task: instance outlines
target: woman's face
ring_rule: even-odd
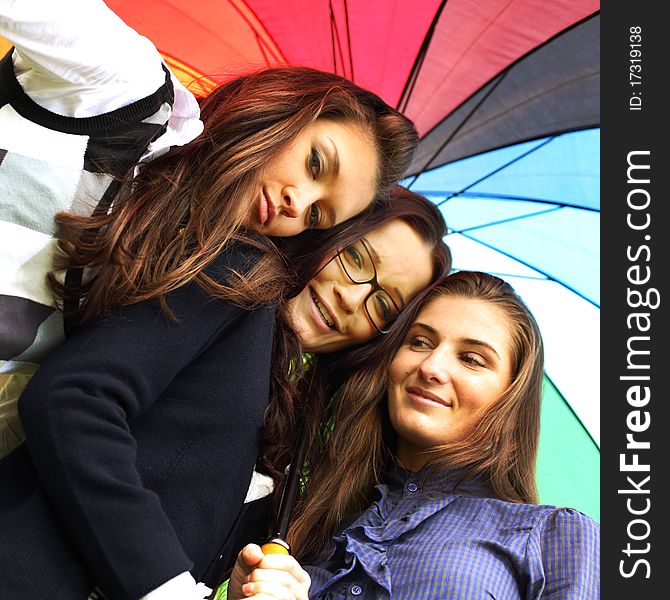
[[[430,249],[408,224],[400,220],[393,220],[368,234],[362,241],[340,252],[341,260],[336,257],[328,261],[302,292],[288,303],[293,324],[301,338],[304,351],[316,352],[333,352],[352,345],[365,342],[377,334],[373,319],[379,324],[395,318],[396,308],[402,309],[410,299],[429,284],[432,277],[432,258]],[[352,275],[369,259],[374,264],[378,283],[386,292],[373,289],[373,283],[357,284],[352,281],[345,271],[343,263]]]
[[[259,183],[247,225],[251,229],[272,236],[293,236],[307,229],[326,229],[357,215],[370,205],[375,195],[378,167],[378,156],[371,136],[360,125],[320,118],[305,130],[270,162],[259,177]]]
[[[388,402],[390,420],[398,436],[397,457],[405,467],[414,470],[420,469],[427,459],[423,451],[444,444],[461,440],[473,429],[482,410],[498,400],[511,382],[512,373],[511,334],[507,315],[500,309],[488,301],[457,296],[443,296],[431,300],[420,313],[391,363],[389,375]]]

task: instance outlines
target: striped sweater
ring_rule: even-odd
[[[62,315],[57,311],[47,277],[52,268],[57,243],[54,216],[59,210],[88,215],[101,201],[114,195],[119,177],[137,160],[146,158],[148,147],[164,147],[189,141],[202,130],[193,96],[172,79],[163,65],[162,85],[153,93],[130,103],[119,97],[119,88],[105,82],[80,86],[89,92],[96,85],[96,102],[109,90],[104,108],[122,107],[82,117],[67,116],[52,112],[34,100],[24,87],[27,83],[16,75],[17,60],[32,56],[29,51],[18,55],[19,42],[15,42],[17,50],[11,51],[0,61],[0,457],[21,441],[23,436],[16,412],[16,401],[32,375],[63,338]],[[147,41],[118,20],[117,41],[133,50],[137,62],[145,61],[147,73],[161,65],[158,51]],[[173,130],[165,135],[172,117],[175,89],[180,95],[180,103],[188,105],[181,122],[189,122],[190,129],[175,136]],[[20,23],[16,28],[18,40],[24,40],[25,32]],[[45,71],[50,76],[55,61],[52,55]],[[44,45],[45,33],[37,31],[34,36]],[[68,94],[78,102],[76,84]],[[91,10],[109,10],[105,7],[91,3]],[[137,44],[128,44],[122,36],[131,36]],[[79,47],[75,57],[86,53]]]

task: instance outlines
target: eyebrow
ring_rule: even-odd
[[[333,227],[337,222],[336,212],[332,206],[327,206],[322,204],[322,209],[326,216],[328,223],[328,227]]]
[[[496,349],[490,344],[487,342],[473,338],[461,338],[459,341],[467,344],[479,346],[491,350],[500,360],[500,356]],[[419,322],[415,322],[411,327],[418,327],[423,329],[432,334],[439,335],[438,331],[431,326],[425,323]]]
[[[332,161],[332,168],[333,176],[336,177],[339,175],[340,167],[340,160],[337,147],[333,140],[329,137],[325,135],[325,139],[330,143],[330,154]],[[329,221],[329,227],[334,226],[337,222],[337,217],[335,209],[331,206],[325,206],[324,211],[326,214]]]
[[[336,145],[333,140],[329,137],[325,135],[325,139],[329,141],[330,143],[332,154],[333,165],[332,169],[335,176],[339,175],[340,165],[340,160],[338,150]]]
[[[421,328],[432,334],[436,334],[438,333],[436,329],[429,325],[421,322],[416,321],[412,324],[411,328],[417,327]]]
[[[369,250],[372,255],[373,261],[377,266],[381,268],[382,260],[372,244],[371,244],[367,238],[361,238],[365,243],[365,245]],[[393,291],[395,292],[397,296],[400,300],[400,305],[402,309],[406,305],[404,297],[398,287],[393,287]]]
[[[500,359],[500,355],[494,347],[488,343],[484,341],[472,338],[463,338],[461,341],[468,344],[480,346],[488,349],[491,351]]]

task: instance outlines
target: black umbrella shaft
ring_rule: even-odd
[[[300,477],[307,453],[309,435],[306,427],[301,432],[297,447],[295,451],[289,468],[289,472],[285,486],[283,491],[276,523],[276,527],[273,531],[273,535],[285,539],[289,528],[292,510],[299,492],[300,482]]]

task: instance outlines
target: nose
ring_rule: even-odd
[[[318,199],[317,194],[315,189],[295,186],[286,186],[282,191],[282,203],[281,208],[283,214],[290,218],[297,218],[304,214],[307,209]]]
[[[346,313],[353,314],[362,309],[365,299],[372,289],[372,284],[368,283],[364,284],[357,284],[352,282],[348,282],[337,285],[334,290],[340,304]]]
[[[436,349],[427,356],[425,358],[419,366],[418,372],[420,377],[427,383],[440,384],[444,384],[448,382],[450,378],[449,366],[446,357]]]

